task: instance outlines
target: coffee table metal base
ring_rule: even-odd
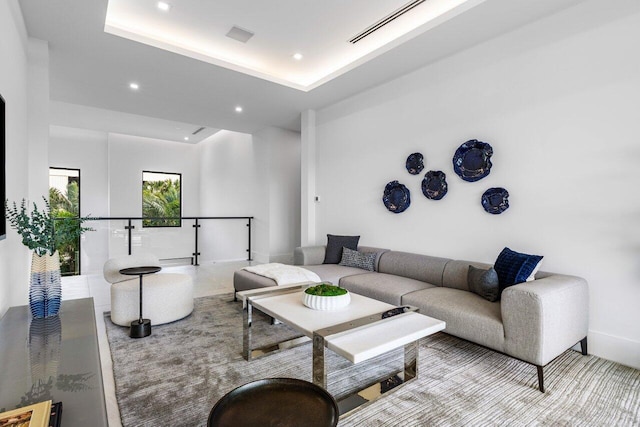
[[[325,360],[325,352],[327,348],[327,342],[325,337],[377,322],[382,318],[390,317],[407,312],[418,311],[415,307],[404,306],[350,321],[346,323],[315,331],[312,339],[304,335],[295,338],[258,348],[252,348],[253,303],[248,297],[243,312],[243,355],[248,361],[277,352],[293,348],[313,341],[313,383],[325,389],[327,388],[327,374]],[[419,351],[418,340],[404,345],[404,370],[393,373],[382,381],[378,381],[356,391],[337,401],[341,417],[374,401],[391,391],[395,391],[398,387],[406,384],[417,377],[418,371],[417,359]],[[274,292],[264,292],[264,294],[284,294],[294,292],[300,289],[285,289]]]
[[[280,342],[254,349],[252,346],[252,336],[253,308],[250,299],[244,296],[245,293],[249,294],[253,297],[263,295],[281,295],[298,292],[308,285],[298,285],[288,286],[278,289],[253,290],[249,292],[243,292],[239,294],[243,299],[243,352],[244,358],[248,361],[283,350],[290,349],[310,342],[311,338],[302,335]],[[273,319],[273,323],[278,322],[278,319]]]
[[[149,319],[139,319],[131,322],[130,327],[130,338],[143,338],[149,336],[151,333],[151,324]]]
[[[375,401],[390,391],[395,391],[398,387],[406,384],[415,379],[418,374],[419,339],[404,345],[404,369],[393,374],[381,381],[376,382],[357,390],[337,401],[341,417],[345,416],[356,409],[361,409],[365,406]],[[327,388],[327,373],[325,359],[325,354],[327,347],[325,336],[375,322],[378,316],[369,316],[342,325],[338,325],[314,332],[313,339],[313,383],[325,389]],[[398,312],[393,315],[408,311],[418,311],[415,307],[406,306],[398,308]]]

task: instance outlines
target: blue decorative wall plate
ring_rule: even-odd
[[[400,213],[405,211],[410,205],[410,192],[405,185],[401,184],[396,180],[388,183],[385,188],[382,200],[388,210],[394,213]]]
[[[456,151],[453,158],[453,165],[455,173],[467,182],[475,182],[489,175],[492,165],[490,158],[493,153],[492,147],[487,143],[475,139],[467,141],[460,146]]]
[[[509,195],[508,191],[506,189],[499,187],[494,188],[490,188],[483,193],[481,201],[483,207],[485,211],[491,214],[500,214],[509,208],[509,203],[508,199]]]
[[[446,174],[441,171],[428,171],[425,176],[422,182],[422,191],[425,196],[429,199],[434,200],[440,200],[446,195],[448,190],[448,186],[446,180]]]
[[[406,161],[406,168],[409,173],[413,175],[417,175],[424,169],[423,156],[421,153],[414,153],[409,155]]]

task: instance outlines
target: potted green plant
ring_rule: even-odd
[[[72,240],[76,239],[85,232],[93,229],[81,226],[84,222],[90,220],[90,217],[54,218],[51,212],[51,207],[47,199],[43,197],[46,209],[40,210],[34,202],[33,209],[28,213],[28,204],[24,198],[19,206],[14,202],[10,205],[7,199],[5,203],[5,208],[9,224],[22,238],[22,243],[33,251],[32,256],[29,296],[29,304],[33,318],[43,318],[57,315],[60,309],[61,293],[60,264],[59,255],[56,248]]]

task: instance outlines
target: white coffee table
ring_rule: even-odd
[[[302,291],[310,284],[304,284],[285,288],[264,289],[238,292],[245,303],[243,337],[243,351],[245,359],[249,360],[303,344],[311,338],[313,342],[313,382],[326,389],[327,383],[327,376],[325,364],[325,348],[329,349],[354,363],[359,363],[387,352],[404,346],[404,370],[393,375],[394,383],[399,376],[402,384],[406,384],[417,376],[418,341],[422,338],[445,329],[445,322],[418,313],[416,308],[407,306],[399,307],[356,294],[351,293],[351,303],[345,308],[333,311],[321,311],[309,309],[302,302]],[[301,333],[301,337],[257,349],[251,348],[253,307],[286,324]],[[360,397],[354,401],[351,396],[338,402],[342,415],[363,404],[375,400],[388,390],[382,391],[377,381],[372,387],[378,386],[378,395],[368,398],[364,403]]]

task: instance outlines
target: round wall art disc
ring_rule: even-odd
[[[383,203],[390,212],[397,213],[404,212],[410,205],[410,193],[406,186],[396,180],[390,182],[386,185],[382,199]]]
[[[493,153],[492,147],[487,143],[475,139],[467,141],[460,146],[456,151],[453,158],[453,165],[455,173],[467,182],[475,182],[489,175],[492,164],[490,160]]]
[[[446,174],[441,171],[428,171],[425,176],[422,182],[422,191],[425,196],[429,199],[434,200],[440,200],[446,195],[448,190],[448,186],[446,180]]]
[[[419,174],[424,168],[424,162],[423,164],[424,156],[420,153],[414,153],[409,155],[406,161],[406,168],[409,173],[413,175]]]
[[[498,186],[497,188],[490,188],[483,193],[481,201],[483,207],[485,211],[491,214],[500,214],[509,208],[509,199],[508,201],[509,194],[507,190]]]

